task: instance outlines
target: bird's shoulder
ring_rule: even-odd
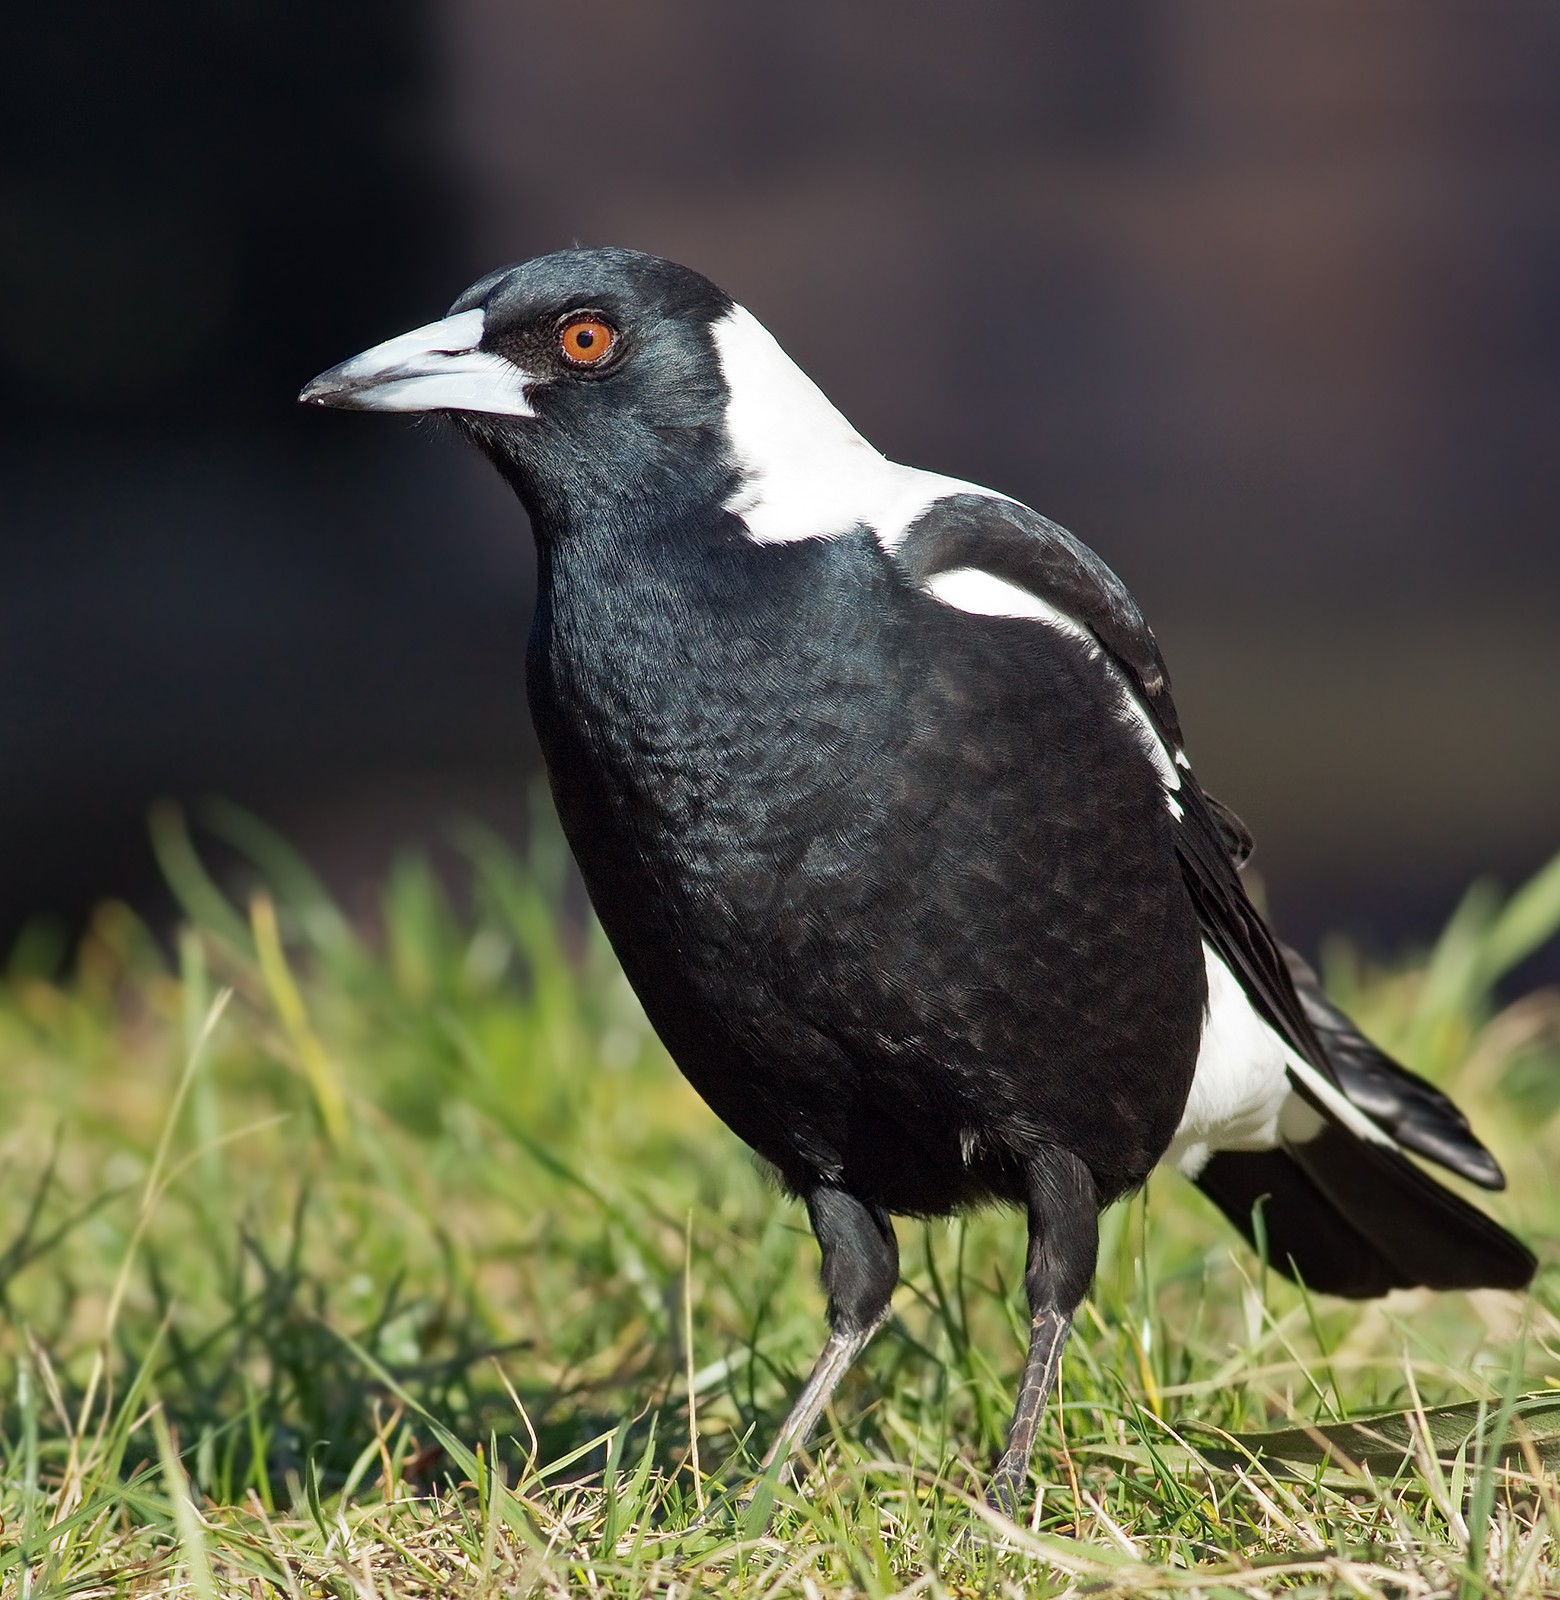
[[[936,499],[884,544],[908,581],[965,610],[1028,616],[1089,639],[1107,654],[1126,677],[1130,688],[1174,752],[1182,744],[1179,721],[1171,695],[1168,669],[1154,634],[1126,585],[1098,554],[1061,526],[1025,505],[991,494],[958,490]]]

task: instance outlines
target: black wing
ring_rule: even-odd
[[[1389,1133],[1398,1144],[1486,1189],[1499,1190],[1505,1187],[1505,1177],[1493,1154],[1476,1138],[1466,1117],[1446,1095],[1389,1056],[1365,1036],[1351,1018],[1328,999],[1318,975],[1295,949],[1281,942],[1278,946],[1303,1008],[1348,1099]],[[1207,796],[1234,866],[1243,868],[1253,852],[1253,837],[1239,816],[1212,796]]]
[[[910,528],[893,552],[915,582],[923,585],[938,574],[968,567],[985,572],[1025,589],[1088,629],[1127,675],[1140,698],[1175,750],[1182,744],[1180,726],[1170,694],[1169,675],[1157,642],[1129,590],[1101,558],[1066,530],[1026,507],[986,496],[964,494],[939,501]]]
[[[1328,1000],[1316,973],[1297,952],[1281,943],[1280,947],[1301,1000],[1347,1097],[1406,1148],[1489,1190],[1504,1189],[1505,1179],[1499,1164],[1473,1133],[1466,1117],[1444,1093],[1400,1064],[1366,1038],[1351,1018]]]
[[[1023,506],[974,494],[939,501],[910,527],[893,553],[910,580],[924,587],[940,573],[973,568],[1018,586],[1088,631],[1119,670],[1175,770],[1176,852],[1205,937],[1239,982],[1248,1000],[1293,1051],[1290,1083],[1324,1117],[1319,1134],[1266,1151],[1216,1153],[1197,1180],[1248,1238],[1257,1239],[1256,1211],[1265,1208],[1272,1262],[1317,1289],[1345,1295],[1375,1295],[1400,1286],[1519,1288],[1531,1280],[1535,1259],[1517,1239],[1422,1172],[1393,1144],[1393,1138],[1491,1187],[1500,1175],[1451,1103],[1379,1053],[1325,1000],[1308,969],[1296,970],[1245,893],[1238,870],[1250,853],[1251,837],[1235,814],[1203,792],[1185,760],[1166,667],[1152,632],[1123,584],[1097,556],[1064,530]]]
[[[1228,965],[1261,1015],[1328,1086],[1341,1085],[1301,1004],[1277,944],[1245,894],[1233,855],[1236,837],[1250,841],[1232,814],[1204,794],[1184,758],[1179,720],[1172,700],[1168,672],[1154,635],[1125,585],[1091,549],[1040,514],[1011,502],[970,494],[939,501],[912,526],[893,552],[911,580],[923,586],[940,573],[969,568],[988,573],[1033,594],[1090,632],[1120,671],[1177,769],[1181,784],[1174,797],[1180,810],[1177,845],[1183,873],[1207,940]],[[1300,1083],[1301,1092],[1314,1101],[1315,1091]]]

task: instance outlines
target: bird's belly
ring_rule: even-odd
[[[899,1211],[937,1213],[980,1198],[1022,1198],[1024,1161],[1041,1145],[1064,1144],[1088,1162],[1105,1199],[1142,1181],[1167,1146],[1182,1111],[1196,1058],[1204,991],[1199,941],[1156,778],[1123,731],[1117,748],[1089,717],[1049,724],[1030,695],[991,693],[973,715],[957,686],[911,683],[892,695],[872,680],[724,705],[719,681],[625,709],[557,699],[533,676],[532,703],[563,823],[604,926],[651,1020],[680,1067],[716,1112],[797,1188],[828,1177]],[[1122,780],[1122,750],[1142,765]]]
[[[817,1175],[839,1179],[899,1211],[934,1213],[986,1197],[1021,1198],[1023,1160],[1038,1145],[1064,1142],[1091,1163],[1103,1194],[1139,1183],[1171,1137],[1192,1075],[1202,998],[1195,929],[1175,873],[1124,870],[1107,844],[1032,830],[1022,842],[998,842],[976,797],[914,830],[845,828],[824,794],[816,831],[779,823],[766,805],[712,797],[698,825],[676,825],[637,806],[565,808],[565,823],[599,914],[646,1011],[678,1064],[717,1113],[798,1188]]]

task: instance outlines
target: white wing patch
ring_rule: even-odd
[[[1095,636],[1074,619],[1023,587],[975,568],[965,567],[936,573],[926,583],[927,590],[936,598],[951,606],[972,614],[1008,616],[1041,620],[1099,649]]]
[[[1293,1073],[1338,1122],[1361,1139],[1391,1147],[1393,1141],[1278,1035],[1256,1009],[1222,958],[1205,942],[1203,949],[1208,985],[1208,1003],[1194,1079],[1180,1125],[1162,1161],[1194,1179],[1214,1153],[1223,1150],[1265,1150],[1315,1137],[1324,1124],[1321,1114],[1294,1089]]]
[[[952,494],[971,494],[1006,500],[991,489],[890,462],[867,441],[787,355],[766,328],[744,308],[736,307],[713,325],[712,334],[729,396],[725,423],[742,480],[724,508],[742,519],[755,542],[776,543],[844,535],[866,525],[886,548],[892,548],[929,505]]]
[[[1096,636],[1074,618],[1023,587],[976,568],[965,567],[936,573],[926,583],[927,592],[944,603],[969,613],[1036,619],[1087,644],[1097,657],[1105,656]],[[1181,787],[1177,765],[1187,765],[1179,751],[1172,752],[1165,744],[1122,671],[1114,662],[1106,661],[1119,697],[1119,715],[1131,726],[1157,768],[1163,788],[1172,793]],[[1182,814],[1178,804],[1167,797],[1167,803],[1178,821]]]

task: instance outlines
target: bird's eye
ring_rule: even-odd
[[[616,346],[618,339],[617,330],[599,316],[582,315],[571,318],[562,324],[558,334],[561,353],[570,364],[579,367],[596,367],[601,365]]]

